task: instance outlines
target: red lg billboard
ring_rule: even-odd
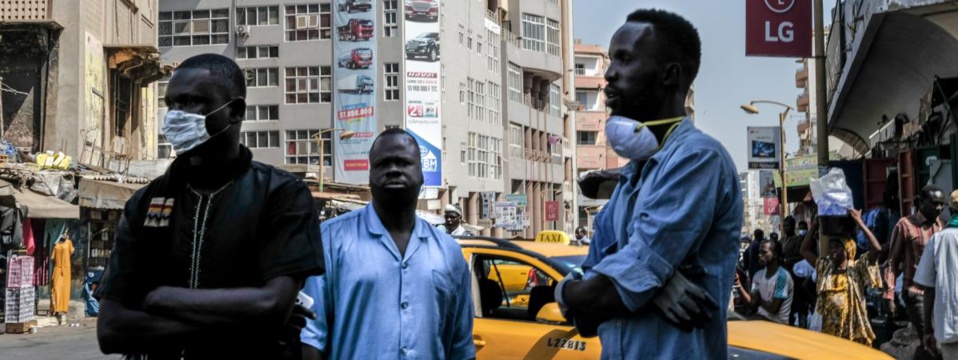
[[[812,0],[746,0],[746,56],[766,56],[804,58],[812,56]]]

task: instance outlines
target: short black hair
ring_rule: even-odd
[[[209,53],[194,56],[187,59],[178,66],[177,69],[200,69],[207,70],[212,74],[219,84],[229,91],[229,98],[246,97],[246,80],[243,70],[239,67],[235,61],[222,55]]]
[[[690,85],[697,76],[701,61],[701,41],[697,29],[686,19],[674,13],[657,9],[639,9],[628,15],[627,22],[642,22],[651,24],[656,32],[656,36],[663,36],[658,41],[658,55],[660,61],[672,61],[677,62],[681,65]]]
[[[580,226],[574,231],[578,232],[580,231],[584,232],[587,232],[587,230],[584,226]]]
[[[806,227],[808,227],[808,223],[807,222],[803,220],[798,223],[798,226],[802,226],[803,225]]]
[[[754,238],[754,240],[760,240],[764,239],[764,231],[760,229],[756,229],[753,234]]]
[[[380,140],[388,136],[405,136],[412,140],[413,144],[415,145],[416,153],[420,155],[421,151],[418,142],[412,134],[405,130],[400,128],[388,128],[378,135],[374,140],[369,150],[369,156],[371,157],[377,144],[381,141]]]
[[[775,240],[767,239],[761,242],[760,245],[769,244],[771,249],[774,254],[774,258],[780,260],[783,254],[783,250],[781,242]]]

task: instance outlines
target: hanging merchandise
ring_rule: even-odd
[[[69,310],[71,274],[71,256],[75,250],[72,242],[68,236],[64,233],[61,238],[54,247],[52,257],[54,264],[52,277],[51,302],[51,311],[56,315],[66,314]]]
[[[841,169],[833,168],[825,175],[818,179],[810,179],[810,186],[813,196],[818,206],[819,216],[842,216],[847,215],[847,211],[854,206],[852,192],[846,182],[844,173]]]

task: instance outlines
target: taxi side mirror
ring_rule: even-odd
[[[567,323],[567,321],[560,311],[559,306],[557,302],[551,302],[546,304],[541,308],[536,317],[537,322],[545,323],[558,324],[563,324]]]

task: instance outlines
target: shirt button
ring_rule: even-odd
[[[407,309],[409,305],[408,302],[402,302],[401,304],[401,308],[405,310],[406,309]]]
[[[402,268],[403,269],[407,269],[408,267],[408,262],[403,262],[401,266]]]
[[[401,350],[401,354],[404,355],[408,355],[409,350],[405,347],[402,347]]]

